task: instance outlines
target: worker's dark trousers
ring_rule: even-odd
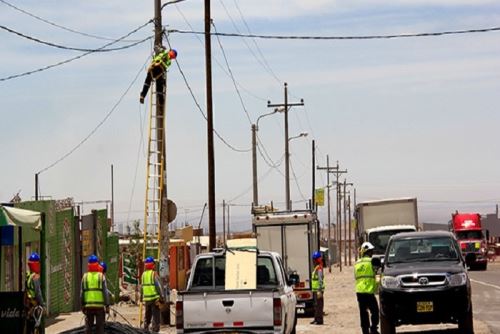
[[[364,293],[357,293],[357,298],[359,307],[360,317],[362,332],[364,334],[376,333],[378,329],[379,319],[379,309],[378,305],[377,300],[374,294]],[[371,326],[370,324],[369,315],[368,310],[371,315]]]
[[[157,306],[155,301],[147,301],[145,304],[145,317],[144,328],[149,331],[149,326],[151,322],[151,318],[153,320],[152,323],[152,331],[155,332],[159,332],[160,328],[160,309],[158,305]]]
[[[93,334],[91,333],[100,334],[104,334],[105,312],[104,308],[86,308],[84,312],[86,316],[85,319],[85,334]],[[95,322],[95,332],[92,331],[92,327]]]
[[[143,98],[145,98],[149,90],[151,83],[154,78],[155,82],[156,80],[157,90],[163,92],[165,78],[163,74],[165,73],[165,68],[161,66],[151,66],[148,70],[141,94],[139,95]],[[160,98],[159,103],[164,105],[164,98],[163,93],[158,97]]]
[[[318,298],[318,296],[317,292],[313,292],[314,308],[315,312],[314,313],[314,321],[318,324],[323,324],[324,304],[324,291],[321,298]]]

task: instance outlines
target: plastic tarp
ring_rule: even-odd
[[[14,226],[18,226],[31,227],[37,229],[41,229],[41,214],[40,212],[22,209],[4,206],[0,206],[0,226],[5,226],[9,225]]]

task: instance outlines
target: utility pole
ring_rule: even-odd
[[[158,199],[158,209],[160,213],[157,221],[158,225],[158,229],[160,276],[162,286],[167,296],[167,301],[169,302],[170,293],[169,282],[169,264],[168,260],[169,252],[169,229],[168,225],[170,221],[167,199],[166,148],[165,113],[166,89],[166,76],[166,72],[155,80],[156,93],[155,110],[156,146],[157,162],[162,162],[157,165],[156,172],[161,178],[156,185],[162,189]],[[164,49],[163,42],[162,9],[161,0],[154,0],[154,27],[155,29],[154,42],[155,55],[157,55]],[[163,324],[170,325],[170,311],[161,311],[161,316]],[[142,320],[142,311],[140,317]]]
[[[330,167],[329,162],[329,155],[327,155],[327,165],[328,166],[324,167],[317,166],[318,171],[319,170],[326,170],[327,174],[327,215],[328,231],[328,235],[327,240],[328,244],[329,254],[331,254],[331,219],[330,188],[330,173],[331,171],[335,171],[337,169],[334,167]],[[331,259],[328,264],[329,269],[329,273],[331,273]]]
[[[229,240],[230,237],[230,204],[228,204],[227,207],[227,234]]]
[[[340,168],[338,161],[337,161],[336,165],[331,173],[335,174],[336,178],[336,225],[337,223],[336,230],[337,238],[336,238],[338,250],[339,268],[342,272],[341,249],[341,226],[340,228],[341,218],[340,197],[341,197],[340,193],[340,189],[339,176],[348,172],[347,169],[341,171]]]
[[[348,220],[347,213],[347,193],[346,189],[348,185],[352,187],[353,183],[347,183],[346,179],[344,179],[343,186],[343,206],[344,226],[344,264],[347,265],[347,231],[348,229],[347,224]]]
[[[114,225],[114,173],[113,164],[111,164],[111,231],[114,231],[115,226]]]
[[[39,197],[39,173],[36,173],[35,176],[35,201],[38,201]]]
[[[334,232],[334,240],[336,240],[338,252],[337,257],[339,259],[340,269],[341,271],[341,266],[340,255],[341,257],[339,238],[340,231],[339,224],[340,223],[339,216],[339,202],[340,204],[338,187],[339,183],[339,175],[347,173],[347,170],[340,170],[338,160],[336,166],[330,167],[329,164],[329,157],[327,154],[327,167],[322,167],[318,166],[317,169],[320,170],[327,170],[327,184],[328,218],[328,238],[329,252],[331,249],[331,228],[330,197],[330,180],[329,175],[330,173],[335,174],[336,179],[335,184],[337,185],[336,210],[336,224]],[[331,272],[331,265],[329,268],[329,272]]]
[[[223,202],[223,244],[225,247],[226,243],[226,235],[225,224],[226,226],[225,221],[225,212],[226,204],[224,199]]]
[[[312,185],[311,204],[311,211],[313,212],[317,212],[317,207],[315,199],[315,170],[316,163],[315,165],[315,141],[313,138],[312,143]]]
[[[212,251],[215,246],[216,240],[215,189],[215,165],[213,129],[213,110],[212,87],[212,75],[211,52],[211,25],[210,0],[204,0],[205,22],[204,20],[205,40],[205,52],[206,74],[206,78],[207,130],[208,160],[208,200],[209,222],[209,250]]]
[[[284,86],[284,104],[272,104],[268,100],[268,107],[272,107],[276,108],[283,107],[285,127],[285,190],[286,200],[285,198],[286,206],[286,210],[291,211],[290,193],[289,172],[289,146],[288,123],[288,111],[289,107],[296,106],[303,106],[304,103],[302,98],[299,103],[288,103],[288,91],[287,84],[285,81]]]
[[[257,149],[256,134],[257,128],[256,124],[252,124],[251,128],[252,130],[252,168],[253,190],[253,206],[256,207],[258,206],[258,189],[257,182],[258,184],[257,175]]]
[[[352,266],[352,232],[351,205],[351,197],[349,193],[348,200],[348,208],[349,226],[349,253],[348,258],[349,262],[349,266]]]
[[[354,246],[355,244],[354,251],[355,259],[357,262],[358,258],[358,221],[356,216],[356,225],[354,231]],[[354,201],[353,205],[354,209],[354,212],[356,212],[356,207],[357,203],[356,198],[356,188],[354,188]]]

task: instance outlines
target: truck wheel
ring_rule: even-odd
[[[396,334],[395,327],[395,325],[387,318],[381,313],[380,314],[381,334]]]
[[[487,262],[486,262],[482,264],[481,264],[479,268],[479,270],[485,271],[486,269],[487,271]]]
[[[465,318],[460,319],[458,324],[459,332],[465,334],[474,334],[473,325],[473,315],[472,306],[470,309],[464,317]]]

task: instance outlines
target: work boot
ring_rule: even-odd
[[[140,103],[143,104],[144,104],[144,96],[140,96]]]

